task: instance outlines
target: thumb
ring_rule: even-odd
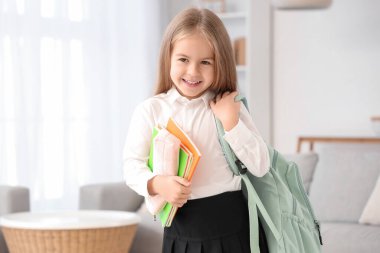
[[[235,92],[230,93],[230,97],[231,96],[234,101],[235,99],[239,94],[238,91],[233,91]],[[234,102],[238,102],[240,101],[236,101]]]
[[[177,182],[184,186],[190,186],[191,182],[188,180],[184,178],[177,176],[176,175],[175,179]]]

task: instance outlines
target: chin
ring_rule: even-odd
[[[190,92],[192,93],[186,92],[181,92],[181,94],[185,97],[189,99],[193,99],[198,97],[202,95],[203,93],[204,92],[198,93],[194,93]]]

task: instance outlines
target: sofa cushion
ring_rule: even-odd
[[[159,219],[154,220],[154,216],[150,214],[147,208],[145,203],[143,203],[137,213],[141,218],[141,222],[139,223],[135,238],[132,245],[130,252],[133,253],[162,253],[163,235],[163,228]]]
[[[29,211],[30,207],[30,202],[29,189],[25,187],[17,186],[0,185],[0,216],[5,214],[17,212]],[[5,240],[0,227],[0,253],[8,253],[8,251]]]
[[[295,162],[298,166],[303,182],[306,192],[309,192],[311,181],[312,183],[314,173],[318,159],[318,155],[317,153],[309,152],[311,153],[291,154],[285,154],[284,157],[286,159]]]
[[[141,205],[144,199],[143,197],[139,195],[131,189],[123,182],[114,182],[110,183],[98,183],[94,184],[84,185],[80,187],[79,208],[82,209],[90,209],[111,210],[136,211]]]
[[[17,212],[29,211],[30,207],[30,196],[29,189],[25,187],[19,186],[14,186],[0,185],[0,215]]]
[[[379,252],[380,246],[380,226],[370,226],[362,225],[355,223],[321,223],[321,231],[323,243],[322,249],[323,253],[338,253],[342,252],[347,253],[368,253]]]
[[[359,220],[360,223],[369,224],[380,225],[380,176],[377,181],[376,185],[367,203]]]
[[[319,159],[311,186],[310,191],[310,199],[314,208],[317,218],[322,221],[346,221],[357,222],[374,187],[380,171],[380,145],[369,145],[360,144],[356,145],[323,145],[319,151]]]

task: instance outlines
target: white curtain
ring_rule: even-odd
[[[0,0],[0,184],[23,185],[31,188],[32,210],[73,209],[77,208],[79,186],[89,183],[119,181],[123,180],[121,155],[131,113],[137,104],[151,94],[156,76],[156,65],[163,24],[161,16],[165,15],[162,2],[146,0]]]

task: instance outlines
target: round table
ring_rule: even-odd
[[[124,253],[128,252],[132,243],[140,218],[136,213],[118,211],[82,210],[78,211],[36,212],[29,212],[17,213],[5,215],[0,218],[0,224],[10,253],[23,253],[27,252],[50,253]]]

